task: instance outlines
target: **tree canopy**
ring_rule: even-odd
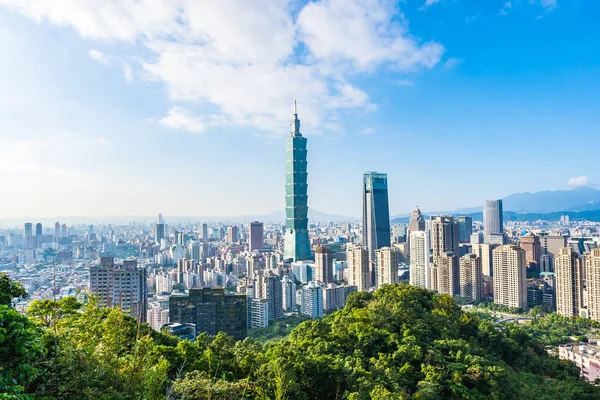
[[[20,282],[17,282],[10,279],[6,273],[0,271],[0,305],[6,305],[10,306],[13,299],[21,297],[26,298],[28,295],[26,291],[23,287]]]
[[[33,317],[40,327],[30,332],[45,345],[41,359],[33,360],[34,376],[22,384],[22,392],[41,398],[72,399],[281,399],[406,399],[519,399],[524,398],[573,400],[600,399],[600,388],[583,381],[574,365],[548,354],[542,341],[517,324],[499,326],[472,313],[464,313],[451,297],[408,285],[387,285],[373,293],[360,292],[350,295],[346,307],[321,319],[302,322],[285,337],[263,343],[249,338],[237,342],[223,333],[213,337],[201,333],[194,342],[181,341],[170,335],[153,331],[118,310],[99,308],[93,301],[80,311],[58,314],[58,322],[47,324],[45,318]]]

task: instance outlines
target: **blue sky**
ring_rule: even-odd
[[[181,215],[238,215],[270,212],[284,207],[284,141],[296,97],[304,134],[309,138],[309,206],[321,211],[352,216],[361,214],[361,174],[368,169],[388,173],[391,214],[408,212],[417,204],[424,210],[447,210],[481,204],[484,199],[501,197],[515,192],[570,188],[577,184],[598,182],[597,151],[600,140],[600,27],[593,19],[600,9],[597,1],[567,0],[476,1],[472,0],[409,0],[399,3],[374,0],[326,0],[313,2],[261,1],[116,0],[94,1],[0,0],[0,170],[3,192],[0,202],[0,217],[32,216]]]

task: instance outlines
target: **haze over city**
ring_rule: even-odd
[[[486,198],[501,198],[515,192],[565,189],[598,183],[596,160],[600,79],[596,49],[600,27],[593,20],[600,6],[592,1],[410,1],[399,3],[380,1],[259,2],[105,1],[100,9],[94,1],[61,2],[0,0],[0,170],[4,189],[0,207],[0,217],[148,215],[232,216],[268,213],[284,209],[284,139],[289,133],[295,99],[304,136],[308,137],[308,191],[310,208],[333,214],[358,216],[361,209],[361,180],[364,170],[388,173],[391,215],[410,212],[417,203],[422,210],[448,210],[481,205]]]

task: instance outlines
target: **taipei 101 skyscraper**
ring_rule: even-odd
[[[311,258],[308,230],[307,161],[307,140],[300,132],[300,122],[295,101],[294,110],[294,117],[291,125],[292,129],[285,143],[286,149],[285,182],[286,194],[286,225],[284,259],[294,261],[307,260]]]

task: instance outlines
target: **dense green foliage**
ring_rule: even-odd
[[[408,285],[389,285],[372,294],[363,292],[350,295],[346,308],[320,319],[302,322],[283,339],[263,343],[250,338],[237,342],[223,333],[213,337],[201,334],[194,343],[152,331],[116,309],[99,309],[92,300],[82,311],[56,313],[57,307],[35,307],[50,310],[53,317],[35,316],[44,336],[29,323],[33,337],[42,338],[45,346],[44,358],[25,361],[34,368],[32,375],[22,383],[25,392],[41,398],[72,399],[344,399],[556,399],[566,400],[600,399],[600,389],[581,380],[578,369],[571,364],[548,355],[542,342],[530,334],[528,328],[516,324],[498,325],[461,310],[451,297]]]
[[[589,335],[597,336],[600,329],[600,323],[589,319],[585,319],[577,317],[566,317],[554,313],[546,315],[542,318],[535,318],[529,323],[522,328],[534,338],[539,340],[543,343],[549,345],[556,346],[563,343],[585,341],[587,341]]]
[[[271,322],[267,328],[252,329],[248,331],[248,336],[253,339],[263,342],[270,340],[274,340],[282,338],[290,334],[292,330],[302,322],[311,319],[307,317],[298,315],[299,316],[292,316],[288,317],[283,320],[275,320]]]
[[[32,382],[39,371],[36,367],[36,361],[43,353],[44,349],[41,338],[41,333],[38,327],[24,316],[6,305],[0,305],[0,399],[3,394],[17,395],[23,392],[25,386]]]
[[[26,298],[28,295],[26,291],[23,287],[20,282],[16,282],[11,280],[6,273],[0,272],[0,305],[11,305],[12,299],[20,297]]]

